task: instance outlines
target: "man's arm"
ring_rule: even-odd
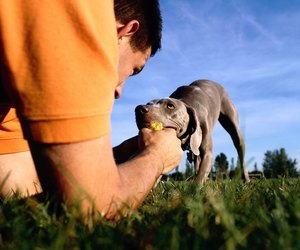
[[[93,205],[107,218],[112,218],[118,214],[119,208],[126,214],[126,208],[125,204],[135,208],[141,204],[153,186],[156,180],[161,174],[169,171],[176,167],[181,159],[182,153],[180,142],[174,130],[168,129],[161,131],[153,131],[145,129],[140,132],[139,139],[139,143],[140,153],[131,160],[116,167],[113,155],[110,136],[106,135],[100,138],[83,142],[64,144],[43,144],[31,142],[30,143],[32,153],[43,190],[53,195],[57,195],[64,200],[72,204],[79,200],[84,211],[88,211]]]

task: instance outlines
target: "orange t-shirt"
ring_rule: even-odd
[[[28,149],[22,137],[14,109],[9,108],[16,108],[17,114],[21,122],[25,138],[29,140],[46,143],[64,143],[80,141],[100,137],[110,131],[110,115],[114,98],[114,92],[117,81],[117,72],[118,58],[116,28],[112,0],[101,1],[95,0],[73,1],[50,0],[46,1],[34,0],[24,0],[20,1],[0,1],[0,128],[0,153],[9,153],[22,151]]]

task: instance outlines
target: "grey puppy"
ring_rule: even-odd
[[[239,128],[238,113],[233,103],[222,86],[210,80],[198,80],[187,86],[181,86],[167,98],[153,100],[146,104],[137,106],[135,110],[136,116],[136,122],[139,129],[150,126],[151,121],[158,121],[162,123],[164,127],[174,128],[177,132],[177,136],[181,139],[183,149],[188,150],[192,155],[194,160],[196,176],[196,180],[199,184],[203,184],[206,180],[212,168],[213,154],[213,148],[212,131],[218,119],[222,126],[230,135],[237,151],[245,179],[248,183],[249,179],[248,172],[245,163],[245,143],[241,132]]]

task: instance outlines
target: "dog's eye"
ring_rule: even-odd
[[[167,108],[171,110],[175,109],[175,108],[174,104],[170,103],[168,103],[167,106]]]

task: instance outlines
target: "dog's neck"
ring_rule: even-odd
[[[190,146],[189,145],[190,134],[186,131],[185,133],[178,137],[181,141],[182,149],[185,150],[189,150]]]

